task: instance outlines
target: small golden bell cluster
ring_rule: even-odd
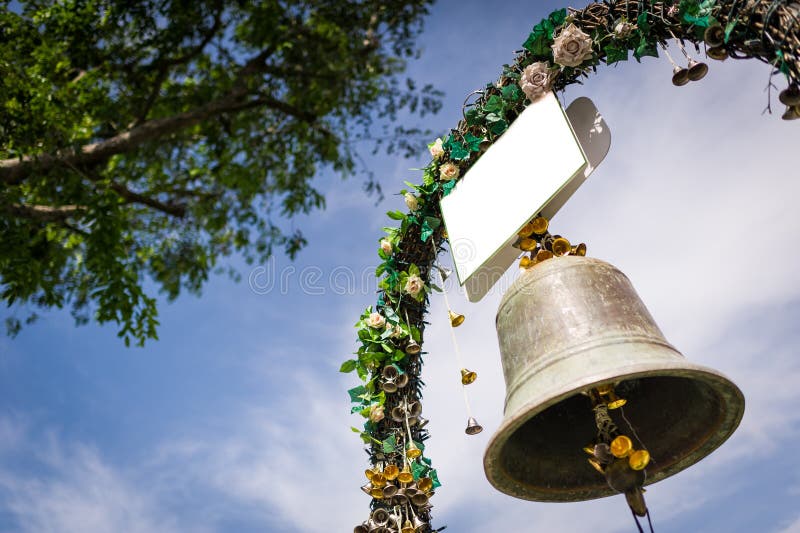
[[[602,443],[585,447],[584,451],[591,456],[588,460],[589,464],[602,474],[604,474],[606,465],[616,460],[626,460],[630,468],[635,471],[640,471],[645,469],[650,461],[650,455],[648,451],[644,449],[635,450],[631,439],[625,435],[618,435],[608,446]]]
[[[584,243],[574,246],[565,238],[559,235],[550,235],[548,231],[549,223],[546,218],[539,216],[533,219],[523,226],[518,233],[519,240],[514,244],[524,252],[519,262],[519,267],[526,270],[546,260],[567,255],[586,256],[586,247]]]
[[[390,523],[393,530],[403,533],[412,533],[423,530],[427,523],[417,515],[428,512],[431,507],[429,500],[434,494],[433,488],[434,484],[432,477],[423,476],[415,480],[408,461],[401,471],[396,464],[377,465],[373,468],[365,470],[365,475],[370,482],[362,486],[362,490],[373,498],[382,502],[387,507],[378,507],[373,512],[369,520],[356,527],[355,531],[371,532],[378,527],[388,527]],[[408,449],[405,454],[410,457]]]

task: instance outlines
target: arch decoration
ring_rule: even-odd
[[[558,91],[584,80],[601,65],[659,55],[671,41],[677,43],[689,62],[689,68],[673,63],[673,84],[682,85],[705,74],[704,63],[692,60],[684,45],[713,60],[756,59],[770,65],[770,88],[774,76],[786,79],[778,98],[784,107],[783,119],[800,119],[800,2],[783,0],[609,0],[589,4],[583,9],[560,9],[537,23],[511,63],[503,66],[501,76],[481,89],[475,102],[465,107],[464,118],[444,137],[428,145],[432,159],[422,172],[422,182],[402,191],[409,211],[393,211],[386,214],[394,223],[379,240],[378,293],[376,305],[367,307],[357,321],[358,350],[340,366],[343,373],[355,372],[363,383],[349,390],[353,413],[362,415],[363,426],[351,428],[363,439],[369,458],[363,490],[370,498],[369,517],[353,529],[357,533],[384,531],[431,533],[431,498],[440,484],[431,460],[425,453],[424,442],[430,437],[422,414],[423,386],[421,375],[425,353],[422,348],[427,306],[431,292],[441,290],[435,285],[436,257],[447,241],[438,202],[451,191],[457,182],[528,105],[549,91]]]

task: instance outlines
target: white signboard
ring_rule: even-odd
[[[554,94],[550,93],[541,100],[528,106],[510,127],[474,165],[448,196],[442,199],[441,208],[451,247],[455,267],[460,283],[465,286],[470,301],[479,301],[519,256],[520,251],[512,246],[520,228],[539,212],[550,219],[604,157],[610,145],[610,132],[590,100],[582,97],[575,102],[575,118],[570,118],[577,127],[574,132]]]

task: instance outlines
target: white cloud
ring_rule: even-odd
[[[38,467],[21,472],[12,467],[0,467],[0,488],[4,512],[16,521],[13,531],[24,533],[101,533],[115,532],[138,533],[190,531],[203,531],[199,528],[177,528],[175,519],[161,510],[156,500],[142,481],[134,482],[125,474],[106,463],[94,448],[83,445],[63,446],[58,438],[51,434],[47,439],[35,440],[29,435],[17,441],[21,449],[13,450],[6,448],[4,453],[18,453],[24,450],[28,458],[37,457]],[[3,419],[3,427],[11,422]]]

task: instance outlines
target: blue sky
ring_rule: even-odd
[[[346,390],[357,383],[336,370],[355,347],[353,324],[364,307],[374,303],[373,269],[385,211],[403,206],[395,195],[377,206],[360,191],[360,180],[322,176],[328,209],[296,222],[307,234],[310,245],[293,264],[281,256],[266,265],[239,266],[243,282],[212,278],[200,299],[188,295],[161,307],[161,340],[140,349],[125,349],[111,328],[75,327],[67,313],[49,313],[14,340],[0,338],[0,532],[287,532],[348,531],[367,516],[368,498],[359,490],[367,457],[353,432]],[[800,533],[800,467],[794,445],[800,435],[800,364],[796,355],[800,339],[800,268],[797,165],[798,125],[763,114],[769,68],[756,62],[712,62],[706,79],[680,89],[670,85],[671,65],[664,58],[606,68],[561,97],[566,104],[581,94],[592,98],[609,123],[614,139],[607,159],[552,222],[561,234],[588,244],[589,254],[611,262],[627,274],[667,337],[689,360],[717,368],[740,385],[749,403],[741,427],[724,446],[696,466],[649,488],[647,495],[657,531]],[[473,305],[450,284],[451,304],[468,317],[457,333],[465,360],[481,376],[470,389],[472,407],[486,430],[475,438],[464,436],[465,418],[443,300],[434,294],[426,345],[424,416],[431,419],[427,451],[444,483],[432,500],[435,526],[449,525],[448,531],[504,531],[623,532],[635,530],[622,497],[572,504],[543,504],[520,501],[496,492],[483,477],[482,458],[486,443],[501,421],[504,387],[493,323],[500,291]],[[534,25],[561,2],[447,2],[438,3],[426,24],[423,58],[410,66],[410,75],[446,90],[445,107],[427,125],[441,134],[457,123],[464,96],[495,78]],[[418,162],[384,157],[371,161],[387,192],[402,189],[404,180],[420,180],[413,168],[426,162],[424,145]]]

